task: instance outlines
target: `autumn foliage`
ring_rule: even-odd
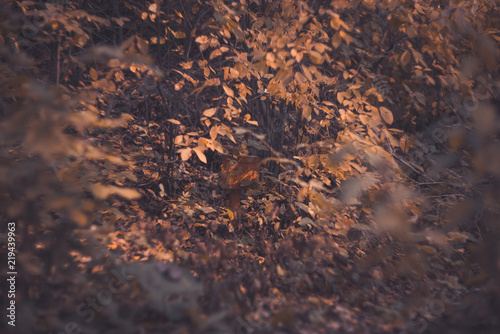
[[[116,1],[0,1],[0,220],[18,224],[18,316],[28,319],[19,331],[32,333],[65,332],[70,322],[83,332],[106,333],[112,329],[122,332],[229,333],[341,333],[351,331],[363,333],[454,331],[494,333],[499,329],[500,281],[500,143],[500,6],[495,1],[365,0]],[[101,307],[86,305],[87,296],[97,296]]]

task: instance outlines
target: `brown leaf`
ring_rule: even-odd
[[[93,68],[91,68],[90,71],[90,75],[92,80],[96,81],[98,77],[98,75],[97,71]]]
[[[140,193],[133,189],[129,188],[124,188],[114,187],[114,193],[120,196],[130,200],[139,198],[141,196]]]
[[[405,66],[409,63],[411,59],[411,55],[409,51],[407,49],[402,55],[400,60],[401,64],[401,65]]]
[[[416,92],[414,93],[415,97],[420,104],[425,105],[426,105],[426,98],[424,94],[419,92]]]
[[[120,66],[120,62],[119,59],[114,58],[109,60],[107,65],[112,68],[115,68]]]
[[[91,186],[91,190],[94,195],[95,196],[100,199],[105,199],[111,195],[114,194],[118,195],[127,199],[135,199],[141,196],[140,193],[133,189],[129,188],[122,188],[110,185],[94,184]]]
[[[175,38],[180,39],[186,38],[186,34],[184,32],[180,31],[172,31],[171,29],[171,32]]]
[[[391,111],[385,107],[380,107],[379,110],[380,114],[384,121],[388,124],[392,124],[393,122],[393,115]]]

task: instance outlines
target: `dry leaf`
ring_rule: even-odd
[[[180,153],[182,161],[186,161],[191,157],[192,153],[192,149],[190,148],[189,148],[178,149],[178,153]]]
[[[214,116],[217,110],[217,108],[212,108],[208,109],[204,111],[203,110],[203,115],[207,117],[211,117]]]
[[[96,81],[98,77],[98,75],[97,71],[93,68],[91,68],[90,71],[90,75],[92,80]]]
[[[234,97],[234,91],[226,85],[224,84],[223,83],[223,88],[226,94],[231,97]]]
[[[319,52],[315,51],[309,51],[308,55],[312,62],[318,65],[321,65],[324,61],[325,60],[324,58]]]
[[[179,125],[181,124],[180,121],[173,119],[168,119],[166,120],[174,124]]]
[[[384,107],[380,107],[379,110],[380,114],[384,121],[388,124],[392,124],[393,122],[393,116],[392,112],[388,109]]]
[[[202,148],[198,147],[195,147],[193,150],[196,154],[200,160],[201,161],[206,164],[207,163],[207,159],[204,153],[203,152]]]

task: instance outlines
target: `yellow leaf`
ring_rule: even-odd
[[[211,117],[214,116],[217,110],[217,108],[212,108],[205,110],[203,113],[203,115],[207,117]]]
[[[180,122],[180,121],[173,119],[167,119],[167,121],[170,121],[168,122],[178,125],[182,124]]]
[[[384,107],[380,107],[379,110],[380,114],[384,121],[388,124],[392,124],[393,120],[393,116],[392,112],[388,109]]]

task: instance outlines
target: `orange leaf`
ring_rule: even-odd
[[[212,108],[205,110],[203,113],[203,115],[207,117],[211,117],[214,116],[217,110],[217,108]]]
[[[115,68],[120,66],[120,62],[119,59],[114,58],[109,60],[107,65],[112,68]]]
[[[338,31],[333,37],[332,40],[332,45],[334,48],[338,48],[342,42],[342,38]]]
[[[179,148],[178,153],[180,153],[182,161],[186,161],[191,157],[192,153],[192,149],[190,148],[183,148],[185,149],[180,149]]]
[[[172,31],[171,29],[171,32],[175,38],[180,39],[186,38],[186,34],[184,32],[180,31]]]
[[[196,153],[196,154],[200,160],[201,161],[206,164],[207,163],[207,159],[205,155],[200,147],[197,147],[192,150]]]
[[[98,77],[98,75],[97,71],[93,68],[91,68],[90,71],[90,75],[92,80],[96,81]]]
[[[324,58],[319,52],[315,51],[309,51],[309,57],[313,63],[318,64],[316,65],[321,65],[324,61],[325,60]]]
[[[149,10],[150,11],[154,13],[157,12],[158,8],[156,3],[151,4],[148,8]]]
[[[330,21],[330,25],[333,29],[338,30],[340,28],[341,24],[341,20],[338,14],[335,13],[333,17],[332,17]]]
[[[192,68],[193,62],[194,61],[188,61],[190,62],[180,63],[180,64],[183,68],[183,69],[187,70]]]
[[[310,106],[308,105],[303,108],[302,116],[309,121],[310,119],[311,121],[311,114],[312,110]]]
[[[234,91],[226,85],[224,84],[223,83],[223,88],[226,94],[231,97],[234,97]]]
[[[214,49],[216,50],[212,51],[209,57],[210,60],[219,56],[223,54],[222,53],[221,49]]]
[[[216,139],[216,138],[218,134],[218,127],[219,126],[215,125],[210,129],[210,137],[212,140]]]
[[[392,124],[393,122],[393,116],[392,112],[388,109],[384,107],[380,107],[379,110],[380,114],[384,121],[388,124]]]
[[[180,122],[180,121],[173,119],[167,119],[167,121],[170,121],[168,122],[178,125],[182,124]]]

